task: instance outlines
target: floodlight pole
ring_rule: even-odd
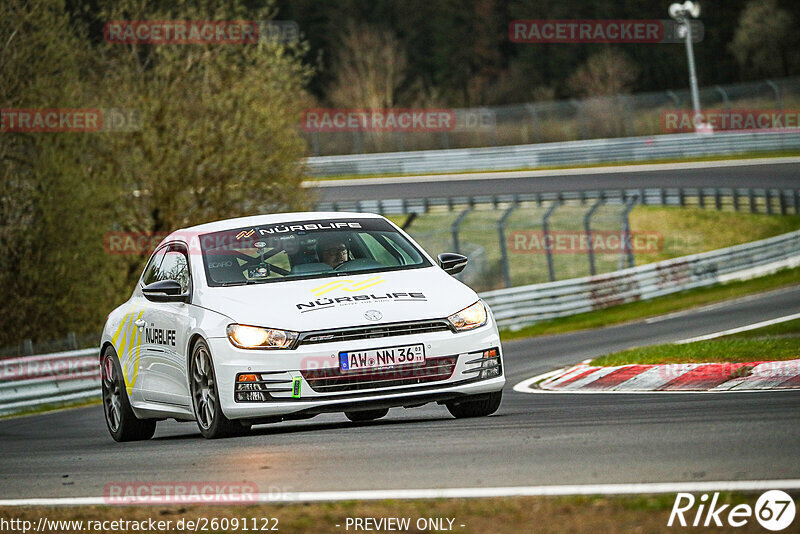
[[[693,51],[692,34],[690,21],[686,18],[683,19],[683,24],[686,29],[685,43],[689,69],[691,92],[695,117],[695,125],[697,120],[697,116],[701,113],[700,107],[698,85]]]
[[[698,17],[700,10],[699,5],[690,1],[680,4],[672,4],[668,11],[671,17],[675,19],[680,25],[677,31],[682,32],[685,39],[686,52],[688,63],[690,79],[690,85],[694,114],[693,121],[696,129],[699,122],[701,113],[697,78],[694,58],[692,38],[692,28],[689,19]]]

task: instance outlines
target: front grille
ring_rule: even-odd
[[[420,384],[444,380],[451,377],[455,368],[457,356],[427,359],[424,365],[411,366],[403,368],[383,369],[373,369],[349,372],[343,372],[338,368],[332,368],[301,371],[303,377],[314,391],[321,393],[344,392]]]
[[[449,323],[445,320],[434,320],[430,321],[423,321],[395,323],[381,325],[353,327],[340,329],[322,330],[302,333],[299,338],[298,345],[324,343],[390,337],[395,336],[412,335],[444,331],[452,331]]]

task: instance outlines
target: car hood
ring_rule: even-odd
[[[474,291],[437,267],[364,274],[347,273],[341,276],[240,286],[204,288],[196,303],[204,307],[228,316],[236,323],[298,331],[305,331],[439,318],[444,318],[474,303],[478,298]],[[367,311],[376,311],[380,313],[370,313],[371,319],[365,317]]]

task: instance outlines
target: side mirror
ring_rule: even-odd
[[[149,300],[155,302],[188,302],[189,294],[182,292],[181,284],[174,280],[162,280],[150,284],[142,288],[143,295]]]
[[[462,255],[453,253],[443,253],[438,255],[438,264],[444,271],[451,275],[457,274],[464,270],[468,262],[468,258]]]

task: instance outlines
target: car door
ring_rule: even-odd
[[[144,329],[144,344],[147,348],[146,371],[143,392],[144,400],[188,408],[192,407],[188,387],[185,347],[187,342],[187,334],[191,328],[190,304],[186,302],[149,302],[146,314],[147,319]],[[186,248],[181,244],[169,244],[153,281],[174,280],[180,283],[184,294],[191,295],[191,276]]]

